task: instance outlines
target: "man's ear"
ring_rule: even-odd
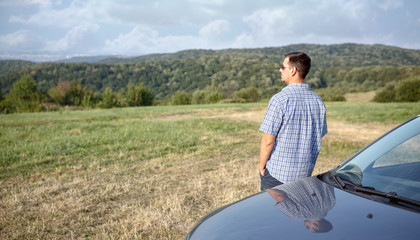
[[[293,77],[296,73],[297,75],[297,68],[295,67],[294,67],[290,68],[290,70]]]

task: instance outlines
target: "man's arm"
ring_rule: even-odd
[[[276,189],[270,188],[272,189],[266,189],[266,190],[273,199],[276,200],[277,203],[283,202],[286,198],[287,196],[283,191]]]
[[[260,149],[260,153],[259,170],[262,176],[264,176],[265,169],[268,158],[269,158],[273,148],[276,136],[266,133],[264,133],[263,137],[262,137]]]

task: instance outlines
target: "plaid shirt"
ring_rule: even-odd
[[[319,220],[323,218],[327,215],[328,211],[332,209],[336,201],[333,186],[323,183],[315,177],[302,179],[289,184],[284,184],[273,188],[273,189],[282,191],[286,196],[285,200],[276,204],[276,208],[280,210],[289,217],[295,220]]]
[[[326,109],[324,104],[320,96],[311,90],[310,86],[306,84],[290,84],[270,99],[267,111],[260,127],[260,131],[276,136],[276,140],[273,147],[271,154],[267,162],[266,167],[271,175],[280,181],[284,183],[310,176],[314,168],[321,146],[321,138],[327,134]]]

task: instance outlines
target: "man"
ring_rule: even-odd
[[[321,138],[327,134],[326,109],[324,104],[320,96],[311,90],[310,86],[304,83],[305,78],[310,69],[311,64],[311,60],[309,56],[302,52],[294,52],[286,54],[281,69],[280,67],[281,79],[287,86],[282,91],[273,96],[270,100],[266,114],[260,127],[260,131],[264,132],[261,142],[259,168],[261,180],[261,190],[271,188],[280,184],[297,180],[311,175],[321,146]]]
[[[291,183],[278,186],[271,189],[267,189],[267,191],[273,199],[277,201],[275,207],[280,210],[289,217],[295,220],[303,220],[305,226],[312,232],[316,233],[327,232],[332,229],[332,224],[327,220],[325,218],[327,214],[334,206],[336,201],[333,186],[326,184],[314,177],[295,181]]]

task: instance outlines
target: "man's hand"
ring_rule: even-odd
[[[261,175],[264,176],[265,172],[265,164],[262,168],[260,165],[259,170]]]

